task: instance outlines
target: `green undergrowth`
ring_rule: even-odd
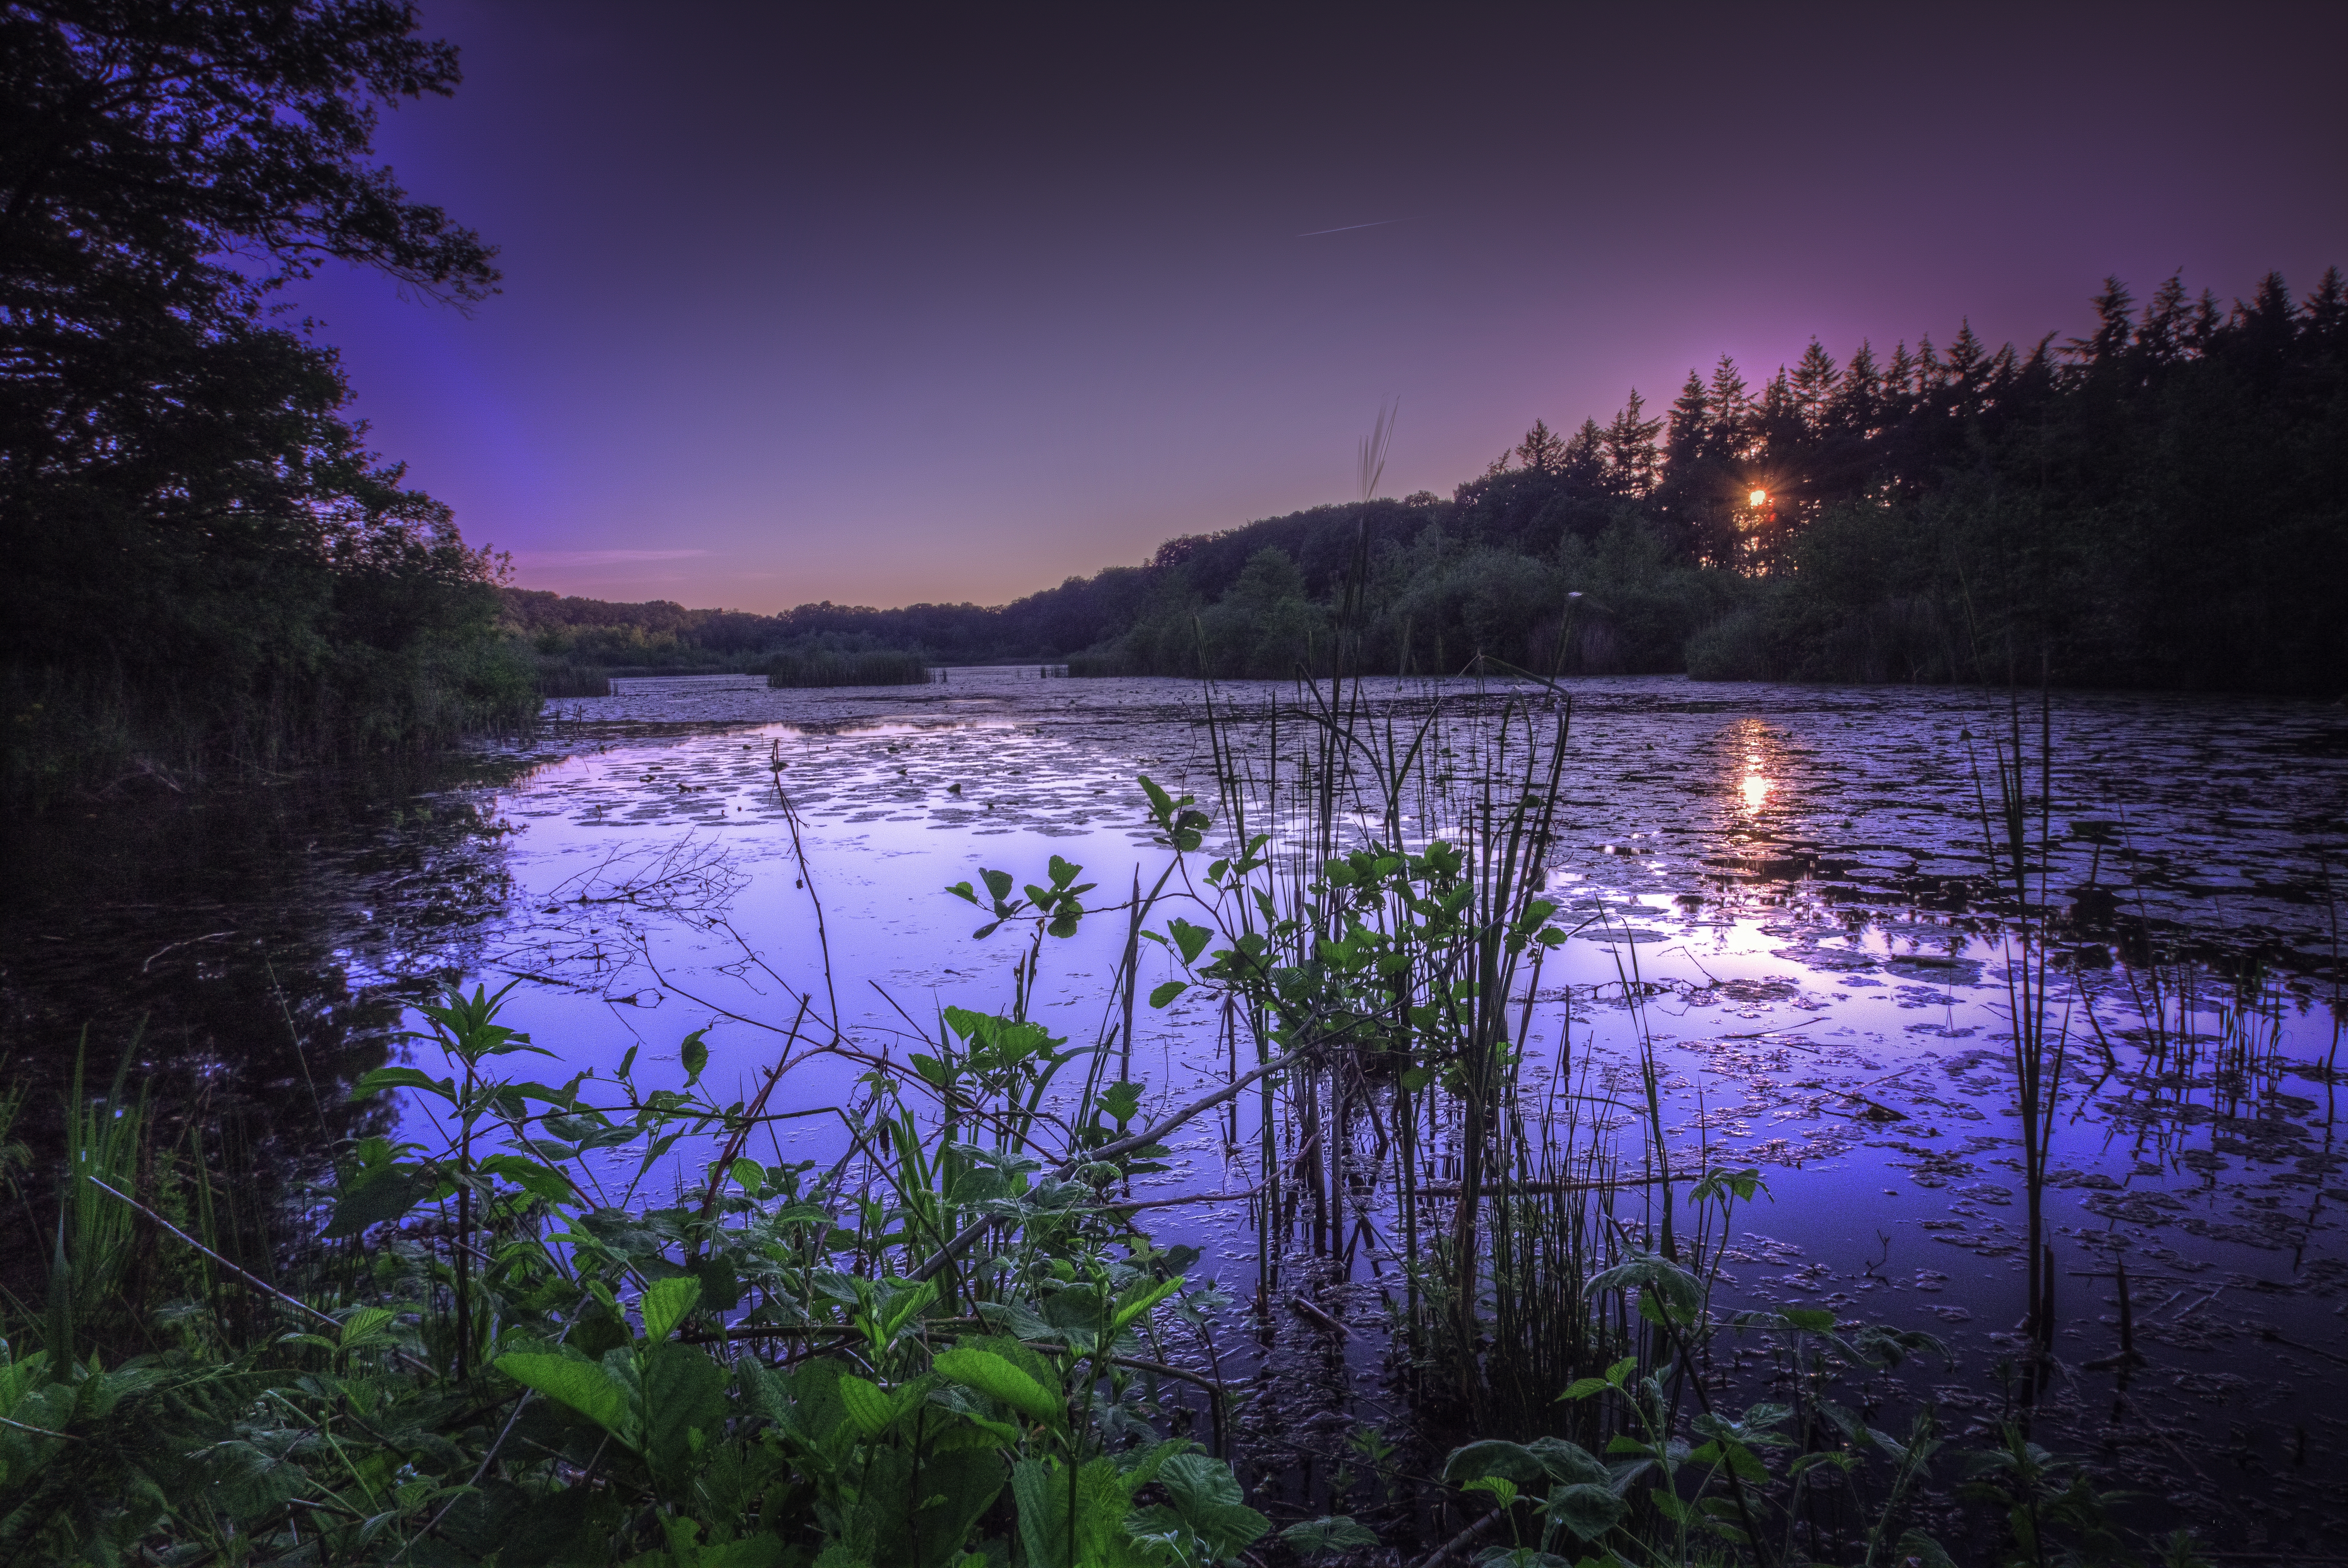
[[[1349,717],[1340,690],[1292,739],[1321,757],[1318,789],[1260,790],[1229,714],[1216,720],[1223,798],[1210,806],[1140,780],[1164,871],[1103,907],[1080,867],[1056,856],[1033,882],[993,868],[947,892],[979,908],[978,939],[1022,942],[1006,1006],[942,1008],[913,1053],[873,1051],[839,1026],[825,984],[783,989],[794,1010],[738,1099],[718,1095],[703,1032],[678,1042],[681,1084],[653,1087],[636,1066],[540,1082],[529,1068],[558,1053],[500,1021],[503,993],[451,991],[421,1012],[415,1062],[365,1074],[351,1095],[408,1094],[433,1141],[370,1136],[341,1149],[307,1248],[246,1271],[228,1257],[200,1164],[153,1159],[136,1091],[77,1089],[47,1303],[9,1305],[0,1375],[0,1560],[26,1563],[1075,1568],[1450,1560],[1587,1565],[2147,1562],[2089,1473],[2033,1445],[2020,1422],[1988,1449],[1954,1453],[1931,1408],[1900,1402],[1896,1376],[1938,1345],[1811,1309],[1730,1313],[1713,1300],[1733,1215],[1769,1196],[1756,1170],[1670,1167],[1535,1099],[1520,1082],[1526,1009],[1566,917],[1541,892],[1564,717],[1519,706],[1475,734]],[[1211,1114],[1234,1143],[1261,1135],[1256,1325],[1269,1334],[1286,1235],[1334,1254],[1356,1191],[1395,1182],[1407,1276],[1388,1323],[1405,1416],[1356,1434],[1374,1486],[1287,1480],[1279,1450],[1251,1445],[1244,1315],[1189,1247],[1158,1245],[1127,1196],[1133,1179],[1167,1169],[1174,1133]],[[1132,1076],[1137,1022],[1189,992],[1227,1019],[1231,1068],[1179,1105]],[[1072,1044],[1030,1015],[1053,943],[1107,918],[1127,936],[1094,1037]],[[860,1069],[847,1103],[807,1108],[778,1090],[794,1065],[821,1051]],[[829,1120],[846,1152],[829,1165],[753,1152],[781,1122]],[[1479,779],[1446,821],[1403,829],[1438,768]],[[131,1290],[124,1261],[142,1241],[180,1261]],[[1722,1365],[1743,1362],[1766,1398],[1729,1405]],[[1374,1114],[1393,1132],[1377,1165],[1347,1130]],[[1361,781],[1344,813],[1326,779]]]

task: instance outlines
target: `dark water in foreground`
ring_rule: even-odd
[[[355,1126],[341,1086],[383,1057],[402,1007],[443,975],[519,980],[509,1014],[574,1069],[664,1057],[705,1025],[719,1078],[769,1060],[793,989],[824,992],[811,891],[819,897],[841,1020],[869,1048],[903,1051],[940,1005],[1006,1007],[1019,940],[973,941],[970,908],[939,891],[989,865],[1036,881],[1050,854],[1082,862],[1101,900],[1163,864],[1139,824],[1135,774],[1211,796],[1195,687],[1167,681],[1065,682],[989,669],[936,686],[781,693],[737,677],[626,682],[613,698],[561,703],[538,739],[412,788],[392,780],[42,820],[15,845],[0,1000],[9,1071],[34,1085],[18,1134],[36,1141],[84,1025],[93,1068],[110,1069],[143,1017],[139,1057],[163,1102],[205,1120],[237,1159],[299,1178]],[[2005,917],[1982,897],[1981,831],[1965,733],[1984,737],[2003,708],[1982,692],[1694,685],[1660,678],[1579,682],[1552,888],[1584,928],[1541,973],[1529,1080],[1578,1092],[1637,1159],[1633,1058],[1642,1017],[1664,1062],[1673,1164],[1758,1164],[1773,1197],[1739,1212],[1726,1270],[1746,1299],[1816,1305],[1941,1336],[1957,1359],[1910,1377],[1961,1422],[1993,1423],[2024,1304],[2019,1158],[2005,1047]],[[2341,869],[2348,860],[2348,711],[2247,700],[2066,694],[2054,699],[2056,873],[2069,1036],[2048,1202],[2062,1328],[2043,1442],[2098,1456],[2116,1480],[2219,1539],[2348,1551],[2338,1455],[2348,1450],[2348,1154],[2339,1136]],[[1286,1236],[1280,1291],[1304,1291],[1362,1333],[1345,1351],[1285,1313],[1246,1352],[1267,1368],[1256,1417],[1309,1452],[1389,1404],[1375,1329],[1400,1262],[1372,1190],[1343,1261],[1306,1260]],[[1037,1001],[1056,1033],[1094,1037],[1124,934],[1105,918],[1048,950]],[[1173,1104],[1222,1068],[1211,1009],[1185,1000],[1143,1026],[1132,1073]],[[1197,1244],[1227,1292],[1251,1298],[1262,1256],[1245,1206],[1206,1204],[1155,1212],[1159,1242]],[[1194,1122],[1149,1197],[1254,1187],[1248,1121]],[[792,1073],[796,1104],[844,1102],[858,1068],[819,1057]],[[775,1135],[782,1157],[835,1155],[839,1134],[818,1118]],[[2124,1262],[2142,1368],[2111,1367]],[[37,1203],[11,1215],[11,1265],[36,1256]],[[777,797],[778,778],[806,824],[804,879]],[[1250,713],[1281,694],[1241,686],[1221,695]]]

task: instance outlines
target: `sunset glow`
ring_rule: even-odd
[[[1755,489],[1750,493],[1748,500],[1751,506],[1757,508],[1766,505],[1768,500],[1768,493],[1764,489]]]

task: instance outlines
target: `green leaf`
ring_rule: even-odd
[[[1521,1444],[1503,1439],[1484,1439],[1454,1450],[1446,1462],[1442,1479],[1448,1483],[1463,1486],[1477,1480],[1497,1477],[1509,1480],[1520,1493],[1548,1480],[1547,1470],[1540,1457]]]
[[[1112,1322],[1112,1332],[1120,1331],[1179,1290],[1186,1282],[1184,1276],[1176,1276],[1160,1283],[1138,1299],[1117,1308]]]
[[[1901,1563],[1915,1563],[1925,1568],[1957,1568],[1955,1563],[1937,1541],[1919,1531],[1911,1529],[1904,1532],[1896,1545],[1895,1553]]]
[[[1098,1097],[1099,1108],[1121,1127],[1130,1120],[1139,1109],[1143,1088],[1140,1083],[1120,1080],[1103,1090]]]
[[[849,1373],[839,1379],[839,1393],[850,1419],[866,1439],[877,1438],[893,1423],[897,1413],[895,1403],[874,1384],[860,1377]]]
[[[1609,1484],[1612,1477],[1602,1461],[1578,1444],[1559,1438],[1545,1436],[1528,1445],[1528,1450],[1536,1457],[1552,1480],[1566,1484]]]
[[[570,1202],[575,1196],[572,1184],[558,1171],[542,1163],[512,1154],[500,1153],[488,1156],[478,1162],[479,1170],[491,1174],[503,1176],[534,1197],[557,1204]]]
[[[975,1389],[1037,1422],[1057,1426],[1066,1415],[1063,1401],[1056,1392],[1049,1390],[1004,1357],[986,1350],[959,1347],[942,1352],[932,1361],[933,1369],[953,1382]]]
[[[665,1340],[676,1326],[692,1312],[701,1295],[702,1283],[696,1275],[680,1274],[655,1283],[645,1291],[640,1304],[647,1340],[656,1344]]]
[[[1788,1327],[1800,1331],[1818,1333],[1832,1333],[1836,1321],[1832,1312],[1815,1308],[1787,1307],[1780,1310],[1779,1315]]]
[[[370,1070],[360,1077],[351,1090],[350,1099],[363,1100],[386,1089],[405,1088],[435,1094],[453,1103],[458,1097],[453,1079],[436,1079],[416,1068],[405,1067],[390,1067]]]
[[[967,881],[948,886],[944,891],[975,905],[979,902],[975,891],[971,883]]]
[[[498,1357],[494,1366],[507,1377],[583,1415],[626,1442],[630,1427],[627,1393],[600,1364],[566,1355],[537,1353],[510,1353]]]
[[[1180,981],[1168,981],[1153,988],[1148,997],[1149,1005],[1153,1009],[1162,1008],[1189,988],[1188,983]]]
[[[699,1545],[693,1559],[694,1568],[779,1568],[785,1558],[787,1547],[779,1536],[759,1532],[720,1544]]]
[[[1299,1553],[1311,1554],[1337,1552],[1358,1547],[1375,1547],[1381,1543],[1375,1532],[1345,1515],[1327,1516],[1289,1526],[1281,1532],[1281,1540]]]
[[[919,1285],[904,1291],[891,1301],[881,1320],[881,1335],[884,1341],[893,1341],[906,1325],[936,1298],[938,1289],[933,1283],[925,1282]]]
[[[1169,931],[1185,964],[1193,964],[1215,934],[1210,928],[1195,925],[1178,917],[1169,921]]]
[[[1690,1322],[1702,1305],[1702,1285],[1691,1274],[1660,1253],[1635,1253],[1622,1262],[1591,1277],[1587,1288],[1594,1294],[1636,1287],[1640,1292],[1643,1313],[1650,1302],[1671,1321]]]
[[[707,1063],[708,1051],[705,1039],[705,1030],[695,1030],[684,1038],[680,1047],[680,1059],[686,1072],[688,1087],[697,1081]]]
[[[644,1361],[642,1379],[645,1454],[657,1465],[677,1465],[692,1455],[691,1433],[697,1430],[707,1439],[718,1436],[726,1417],[726,1370],[698,1346],[673,1342],[659,1346]]]
[[[1583,1399],[1607,1391],[1615,1386],[1604,1379],[1586,1377],[1576,1380],[1557,1397],[1557,1402]]]
[[[1596,1542],[1616,1525],[1627,1513],[1627,1504],[1607,1487],[1584,1483],[1561,1488],[1552,1492],[1547,1507],[1548,1514],[1584,1542]]]
[[[1244,1495],[1229,1465],[1202,1454],[1178,1454],[1165,1460],[1155,1477],[1172,1498],[1174,1508],[1217,1557],[1232,1557],[1270,1531],[1270,1521],[1244,1502]]]
[[[1502,1475],[1487,1475],[1467,1482],[1461,1489],[1466,1491],[1483,1491],[1492,1496],[1498,1506],[1504,1509],[1512,1506],[1519,1494],[1516,1484]]]
[[[401,1165],[384,1168],[359,1187],[340,1192],[324,1234],[333,1239],[358,1234],[374,1224],[396,1221],[435,1191],[439,1183],[432,1173],[417,1166]]]

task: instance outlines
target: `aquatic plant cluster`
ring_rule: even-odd
[[[151,1147],[152,1111],[124,1081],[98,1095],[77,1083],[46,1304],[10,1314],[0,1384],[0,1543],[15,1560],[69,1562],[1147,1564],[1469,1560],[1539,1564],[2205,1561],[2190,1537],[2144,1541],[2095,1470],[2032,1440],[2032,1403],[2047,1370],[2052,1291],[2001,1395],[2001,1435],[1966,1446],[1899,1375],[1941,1354],[1931,1338],[1807,1305],[1731,1311],[1718,1301],[1735,1219],[1766,1195],[1762,1171],[1674,1151],[1652,1045],[1613,1120],[1567,1078],[1529,1077],[1527,1039],[1543,964],[1572,929],[1546,877],[1570,734],[1560,693],[1537,687],[1470,717],[1364,704],[1358,688],[1324,682],[1253,728],[1210,711],[1218,793],[1205,801],[1139,779],[1138,817],[1162,863],[1116,902],[1058,855],[1026,879],[997,868],[942,892],[979,912],[975,940],[1019,944],[1010,995],[990,1010],[942,1006],[919,1050],[899,1055],[843,1026],[821,944],[804,975],[750,954],[785,1010],[764,1022],[774,1050],[735,1099],[716,1093],[704,1033],[679,1041],[680,1086],[648,1087],[632,1052],[606,1075],[527,1076],[551,1050],[500,1021],[502,993],[453,991],[422,1010],[416,1061],[366,1073],[353,1097],[407,1096],[417,1115],[344,1144],[309,1247],[274,1284],[235,1260],[201,1165]],[[1224,1336],[1231,1313],[1298,1315],[1342,1344],[1354,1331],[1314,1302],[1311,1260],[1345,1254],[1370,1224],[1367,1193],[1390,1193],[1404,1260],[1386,1327],[1397,1418],[1354,1429],[1344,1473],[1297,1480]],[[2046,1006],[2044,752],[2017,711],[1981,751],[1983,849],[2013,875],[2011,1076],[2025,1120],[2049,1128],[2072,1033]],[[1164,1165],[1178,1132],[1217,1119],[1230,1142],[1258,1136],[1249,1204],[1260,1252],[1253,1305],[1224,1298],[1193,1249],[1157,1245],[1134,1183]],[[1220,1017],[1225,1070],[1180,1104],[1134,1078],[1136,1029],[1178,1002]],[[1125,935],[1091,1040],[1054,1036],[1035,1005],[1056,944],[1106,920]],[[837,1127],[845,1152],[827,1162],[754,1159],[756,1135],[808,1118]],[[819,1055],[856,1069],[842,1104],[803,1104],[791,1076]],[[2045,1147],[2025,1161],[2034,1263]],[[1618,989],[1633,1010],[1650,994],[1631,945]],[[1176,976],[1144,989],[1145,954]],[[124,1290],[141,1253],[169,1257]]]

